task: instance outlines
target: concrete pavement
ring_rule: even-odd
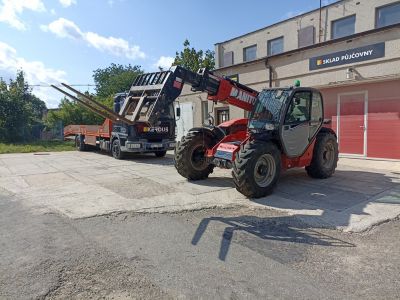
[[[218,170],[206,181],[188,182],[175,173],[171,156],[164,159],[157,159],[151,156],[140,156],[124,161],[117,161],[103,154],[68,152],[41,155],[23,154],[0,156],[0,299],[133,299],[379,299],[396,299],[400,298],[399,279],[400,257],[397,253],[400,246],[398,218],[359,234],[349,234],[336,230],[360,231],[399,215],[399,177],[396,164],[341,159],[336,176],[326,180],[310,180],[302,170],[294,170],[283,175],[274,194],[266,198],[254,200],[245,199],[233,188],[229,171]],[[147,212],[165,212],[152,214]]]
[[[120,161],[114,159],[104,154],[89,152],[64,152],[60,153],[26,154],[0,155],[0,188],[10,194],[14,200],[25,206],[40,212],[54,212],[76,219],[125,212],[176,212],[209,208],[223,208],[242,207],[252,209],[273,209],[298,218],[306,223],[316,227],[326,227],[356,232],[362,231],[400,215],[400,162],[349,159],[345,158],[340,159],[337,171],[333,177],[325,180],[310,179],[303,170],[291,170],[283,175],[274,194],[264,198],[251,200],[246,198],[235,190],[228,170],[216,169],[208,180],[189,182],[176,173],[170,153],[163,159],[143,155]]]

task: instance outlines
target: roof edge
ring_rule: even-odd
[[[300,48],[298,48],[270,56],[265,56],[255,60],[248,62],[243,62],[229,66],[216,69],[214,71],[218,71],[238,66],[253,64],[257,63],[264,60],[278,57],[287,56],[293,54],[295,54],[299,52],[317,48],[323,47],[328,45],[342,42],[354,39],[354,38],[358,38],[365,35],[372,35],[381,32],[388,31],[392,29],[399,28],[400,30],[400,23],[395,24],[379,28],[375,28],[371,30],[365,31],[344,37],[323,42]]]
[[[339,4],[349,0],[339,0],[337,1],[332,3],[310,11],[306,12],[278,22],[272,24],[261,28],[238,36],[224,41],[215,43],[214,46],[232,41],[258,32],[286,22],[292,20],[293,20],[306,15],[320,10],[321,9],[325,8]]]

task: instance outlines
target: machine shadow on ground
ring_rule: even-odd
[[[372,202],[377,203],[400,204],[400,198],[397,190],[400,188],[399,177],[379,173],[359,171],[337,170],[332,178],[324,179],[314,179],[310,178],[301,170],[295,170],[295,172],[283,175],[274,193],[269,196],[257,199],[252,199],[250,201],[263,205],[279,209],[302,210],[318,210],[323,212],[317,218],[323,220],[330,216],[338,216],[338,218],[330,218],[333,223],[326,223],[321,227],[335,229],[349,225],[351,215],[366,215],[364,208]],[[301,216],[302,220],[315,223],[316,216],[310,215]],[[281,201],[284,198],[290,201]],[[279,196],[279,198],[273,196]]]
[[[224,262],[227,257],[232,241],[234,234],[246,233],[263,241],[266,243],[260,243],[249,238],[241,237],[238,242],[264,255],[280,260],[279,255],[279,248],[285,247],[282,243],[294,243],[332,247],[356,247],[353,244],[317,231],[313,230],[313,228],[301,222],[294,217],[289,216],[264,218],[246,215],[237,217],[212,217],[203,219],[200,223],[193,237],[191,242],[194,246],[198,244],[205,233],[208,226],[213,222],[222,223],[225,227],[222,234],[218,258]]]
[[[257,244],[257,252],[263,252],[270,256],[274,247],[279,252],[278,247],[283,247],[288,243],[298,243],[331,247],[356,247],[354,245],[319,232],[317,229],[337,229],[341,226],[348,226],[353,215],[367,215],[363,209],[372,202],[379,203],[400,204],[400,196],[396,189],[400,187],[399,177],[392,173],[394,176],[371,172],[338,170],[332,178],[321,180],[309,178],[303,170],[295,170],[283,174],[274,193],[269,196],[257,199],[249,199],[249,201],[274,209],[291,211],[292,216],[269,218],[261,218],[256,216],[218,217],[206,218],[201,221],[192,239],[192,244],[197,245],[211,223],[221,223],[225,228],[222,235],[219,253],[219,259],[225,261],[232,241],[233,235],[237,233],[249,234],[262,240],[256,244],[253,240],[247,245],[246,239],[240,238],[241,242],[248,246]],[[320,214],[304,214],[300,211],[323,212]],[[199,184],[207,184],[207,179]],[[275,241],[274,245],[265,241]],[[226,181],[227,177],[220,179]]]

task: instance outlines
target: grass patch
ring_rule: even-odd
[[[0,154],[9,153],[21,153],[44,152],[51,152],[70,151],[75,149],[73,141],[36,141],[29,143],[20,143],[14,144],[4,143],[0,143]]]

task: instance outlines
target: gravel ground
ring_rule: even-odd
[[[352,234],[305,225],[298,219],[275,211],[242,209],[214,209],[172,214],[135,214],[125,213],[73,220],[57,214],[34,211],[22,206],[9,194],[2,191],[0,201],[0,299],[132,299],[205,298],[242,299],[246,298],[281,299],[398,299],[400,295],[399,275],[400,271],[399,239],[400,223],[399,219],[379,225],[362,234]]]

